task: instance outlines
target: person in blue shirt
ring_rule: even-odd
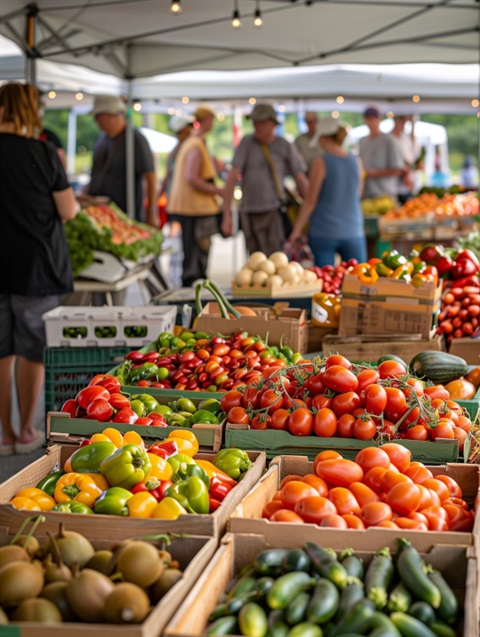
[[[313,162],[310,173],[310,185],[289,239],[292,243],[302,236],[303,229],[308,222],[308,241],[314,255],[316,265],[321,267],[328,264],[334,264],[337,252],[345,262],[354,257],[359,262],[365,262],[367,258],[367,250],[363,216],[360,204],[360,199],[363,188],[362,167],[361,160],[342,147],[347,134],[346,126],[338,119],[327,117],[317,123],[317,133],[324,154]]]

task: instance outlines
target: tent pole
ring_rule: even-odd
[[[132,79],[128,78],[127,81],[127,107],[126,120],[127,124],[126,129],[126,193],[127,209],[126,211],[129,217],[135,218],[135,205],[134,160],[134,145],[133,124],[132,117],[133,113],[132,104]]]
[[[70,109],[68,115],[67,142],[67,173],[70,175],[74,175],[76,171],[75,168],[76,146],[77,124],[77,114],[74,109]]]
[[[35,52],[36,20],[38,12],[38,8],[34,3],[27,6],[26,23],[26,33],[25,37],[27,48],[27,54],[25,68],[25,76],[27,82],[35,86],[36,84],[36,57]]]

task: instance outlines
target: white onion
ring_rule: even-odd
[[[254,272],[249,267],[245,266],[237,273],[235,279],[236,283],[241,286],[243,285],[248,286],[252,284],[253,276]]]
[[[269,260],[273,262],[277,270],[281,267],[287,265],[288,265],[288,257],[287,256],[284,252],[278,251],[269,256]]]
[[[291,284],[295,283],[296,277],[297,279],[297,274],[296,269],[290,264],[287,265],[283,266],[279,269],[277,274],[286,282]]]
[[[268,258],[266,256],[264,253],[260,252],[254,252],[250,257],[247,263],[248,267],[255,271],[257,270],[259,265]]]
[[[263,271],[267,273],[269,275],[273,275],[276,271],[276,267],[274,263],[269,259],[267,259],[261,263],[260,264],[257,269],[257,271]]]
[[[259,270],[255,272],[254,271],[253,277],[252,279],[254,284],[258,284],[262,285],[262,286],[266,284],[268,279],[268,274],[263,271]]]

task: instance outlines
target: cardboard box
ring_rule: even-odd
[[[296,474],[302,476],[313,472],[313,463],[308,461],[306,457],[294,456],[281,456],[273,460],[268,471],[257,484],[234,510],[229,521],[228,530],[235,533],[257,533],[269,538],[276,533],[275,529],[279,524],[284,527],[287,523],[272,522],[261,517],[263,507],[272,500],[275,493],[278,489],[281,481],[285,476]],[[362,531],[347,529],[335,529],[321,528],[314,524],[303,524],[301,528],[308,528],[317,534],[317,541],[336,549],[343,549],[350,546],[356,549],[365,546],[371,546],[382,538],[384,545],[394,548],[398,537],[408,537],[419,550],[426,550],[430,545],[441,544],[449,544],[469,546],[478,544],[480,524],[478,516],[472,533],[455,532],[413,531],[402,529],[383,529],[372,527]],[[461,487],[464,498],[469,504],[473,505],[479,489],[479,465],[448,464],[443,466],[429,467],[434,475],[445,474],[455,479]],[[297,533],[298,525],[287,525],[294,537]],[[328,541],[321,539],[325,530]]]
[[[306,353],[321,353],[323,349],[323,343],[326,338],[331,335],[337,334],[337,328],[329,327],[320,327],[315,325],[310,321],[308,321],[308,342],[307,349]]]
[[[379,278],[375,284],[363,284],[355,275],[346,275],[343,280],[342,287],[342,302],[338,334],[345,336],[364,334],[386,335],[391,334],[421,334],[423,338],[429,339],[431,330],[435,323],[437,314],[439,310],[442,285],[435,286],[432,282],[424,282],[420,287],[416,288],[404,281],[385,278]]]
[[[354,459],[359,450],[377,444],[372,441],[363,441],[352,438],[343,438],[339,437],[325,438],[317,436],[295,436],[286,431],[271,430],[256,430],[250,429],[246,426],[231,424],[227,422],[225,429],[225,447],[234,447],[246,450],[261,450],[265,452],[268,460],[280,455],[289,456],[296,456],[301,455],[313,460],[319,452],[330,449],[334,449],[348,459]],[[457,462],[459,457],[458,440],[440,439],[434,441],[419,441],[400,439],[396,442],[410,449],[414,460],[430,464],[443,464],[449,462]]]
[[[243,316],[238,319],[221,319],[217,303],[210,302],[206,304],[201,313],[197,318],[196,330],[213,334],[232,334],[245,331],[251,336],[259,336],[266,340],[268,334],[268,344],[277,346],[281,343],[290,347],[295,351],[306,353],[308,348],[308,332],[306,310],[286,307],[278,311],[271,307],[254,307],[259,316]]]
[[[424,339],[419,335],[396,336],[389,339],[384,335],[372,336],[344,336],[326,335],[323,341],[323,355],[326,356],[338,353],[354,362],[375,362],[382,356],[388,354],[401,357],[408,365],[413,357],[418,353],[428,350],[445,351],[445,342],[442,336],[436,334],[430,339]]]
[[[216,606],[220,597],[233,577],[261,551],[272,548],[289,548],[300,547],[306,542],[316,542],[325,547],[331,547],[337,530],[331,530],[323,535],[313,532],[304,525],[296,525],[295,533],[289,533],[283,524],[278,524],[275,533],[268,538],[256,534],[226,535],[223,539],[211,562],[193,587],[165,630],[164,637],[204,637],[209,614]],[[458,635],[465,637],[478,637],[478,623],[479,619],[477,557],[472,547],[436,545],[431,542],[423,548],[416,545],[426,563],[430,564],[440,570],[459,600],[460,607],[464,609],[464,616],[460,623]],[[370,538],[357,547],[357,553],[368,564],[375,552],[386,545],[381,535],[373,544]]]
[[[110,307],[60,306],[42,315],[45,324],[47,343],[47,347],[99,347],[122,346],[136,347],[145,345],[156,339],[161,332],[166,331],[172,332],[175,324],[176,310],[173,306],[119,307]]]
[[[162,533],[183,533],[217,538],[224,532],[229,516],[234,508],[259,480],[265,470],[266,460],[265,454],[260,452],[248,452],[253,465],[242,480],[230,492],[215,513],[202,515],[193,514],[183,515],[175,520],[146,519],[104,515],[91,516],[59,513],[45,512],[46,522],[42,524],[42,529],[53,532],[58,529],[58,524],[62,522],[92,539],[101,536],[104,540],[117,541],[134,536],[141,536]],[[62,467],[75,448],[71,445],[54,445],[48,448],[45,455],[16,474],[0,485],[0,526],[6,526],[13,530],[17,530],[25,518],[32,514],[28,511],[18,511],[8,503],[20,488],[33,487],[49,473]],[[198,453],[197,458],[211,460],[214,454]]]
[[[319,279],[311,283],[305,283],[293,285],[283,285],[279,286],[270,284],[266,286],[259,285],[241,286],[232,281],[232,293],[233,297],[272,298],[283,298],[288,299],[298,297],[304,297],[313,296],[313,294],[322,291],[323,279]]]
[[[172,538],[171,544],[167,549],[171,554],[173,558],[178,560],[184,575],[160,601],[142,624],[117,626],[119,625],[79,623],[43,624],[32,622],[12,623],[0,627],[0,637],[84,637],[88,635],[92,637],[101,637],[105,635],[113,637],[159,637],[171,617],[212,558],[217,547],[217,539],[191,536],[187,539],[183,538]],[[11,540],[13,533],[3,526],[0,530],[0,545],[5,545]],[[96,539],[93,542],[95,549],[111,548],[113,542]],[[95,527],[95,535],[100,536],[95,520],[91,520],[90,524]],[[44,538],[37,532],[36,537],[43,543]],[[42,525],[36,530],[41,532]]]
[[[461,357],[469,364],[477,366],[480,366],[480,338],[455,338],[450,342],[449,353]]]

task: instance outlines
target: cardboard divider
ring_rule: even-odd
[[[183,576],[152,609],[150,613],[143,623],[123,626],[107,624],[76,623],[68,622],[57,624],[44,624],[36,622],[13,623],[0,627],[0,637],[79,637],[101,637],[105,635],[112,637],[159,637],[168,622],[193,585],[199,578],[214,554],[217,547],[217,540],[213,538],[191,536],[187,538],[172,538],[171,545],[167,547],[173,558],[179,561]],[[92,540],[95,549],[110,549],[114,540],[104,540],[95,520],[91,520],[92,530],[90,537],[95,535],[97,539]],[[13,534],[12,529],[0,527],[0,545],[3,546],[9,542]],[[38,527],[36,535],[37,539],[43,540],[45,536],[41,535],[44,525]]]
[[[231,490],[214,514],[192,514],[182,515],[175,520],[131,518],[111,515],[84,515],[55,512],[44,512],[47,521],[41,527],[54,533],[58,528],[58,524],[62,522],[92,539],[100,536],[104,539],[112,541],[125,539],[134,536],[164,533],[184,533],[217,538],[224,532],[229,517],[234,508],[259,480],[265,470],[266,462],[266,454],[259,452],[248,452],[253,465],[242,480]],[[30,516],[32,511],[18,511],[8,503],[20,489],[34,486],[49,473],[62,467],[67,459],[76,448],[71,445],[54,445],[48,448],[45,455],[0,485],[0,524],[14,530],[18,529],[25,518]],[[214,454],[209,453],[199,453],[196,457],[200,459],[213,460]]]
[[[413,531],[402,529],[387,529],[372,527],[365,530],[337,529],[322,528],[314,524],[294,525],[282,522],[273,522],[261,517],[264,506],[273,499],[282,479],[286,476],[295,474],[303,476],[314,472],[313,463],[301,456],[280,456],[273,460],[268,471],[233,511],[228,524],[228,531],[235,533],[259,533],[267,538],[276,537],[279,528],[286,527],[294,536],[299,528],[307,528],[318,534],[318,542],[323,542],[322,537],[331,538],[329,545],[336,549],[342,549],[347,547],[358,548],[381,540],[391,548],[395,547],[397,537],[405,537],[411,540],[419,550],[424,550],[429,546],[436,543],[468,546],[479,544],[480,521],[477,516],[472,533],[455,532]],[[429,466],[434,475],[445,474],[455,479],[461,487],[464,499],[473,506],[480,486],[480,473],[478,465],[447,464],[443,466]]]
[[[206,633],[208,616],[218,603],[219,598],[230,581],[243,566],[253,561],[256,555],[263,550],[271,548],[289,548],[300,547],[306,542],[315,542],[324,547],[332,547],[337,529],[326,530],[327,534],[321,535],[306,526],[296,525],[294,534],[283,525],[279,524],[275,534],[267,537],[257,534],[227,534],[211,561],[165,629],[163,637],[203,637]],[[478,635],[479,612],[478,595],[478,561],[475,551],[470,547],[431,543],[423,548],[416,547],[420,552],[425,562],[440,570],[456,595],[464,614],[459,627],[458,637],[474,637]],[[383,540],[384,536],[379,536],[374,542],[372,538],[364,538],[364,542],[356,548],[356,553],[368,564],[376,551],[387,545]],[[396,545],[392,552],[396,553]]]
[[[401,357],[408,364],[415,355],[426,350],[445,351],[445,340],[439,335],[434,335],[433,338],[424,339],[417,335],[407,335],[403,337],[393,336],[389,339],[386,334],[376,336],[372,335],[350,336],[342,336],[326,335],[323,341],[323,355],[326,356],[338,353],[352,361],[375,362],[383,355],[388,354]]]

